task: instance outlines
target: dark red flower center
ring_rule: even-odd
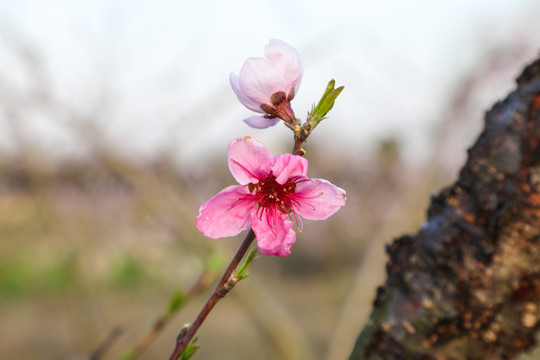
[[[279,211],[282,213],[287,214],[291,212],[298,204],[294,196],[296,188],[296,184],[300,181],[299,177],[291,177],[285,184],[281,184],[276,181],[276,178],[272,173],[262,179],[256,184],[252,183],[248,184],[248,188],[253,194],[256,198],[258,213],[264,209],[268,210],[270,209]]]

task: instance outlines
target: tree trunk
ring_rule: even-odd
[[[540,59],[525,68],[517,81],[517,89],[503,101],[498,103],[485,115],[485,128],[469,152],[468,159],[456,182],[432,198],[426,222],[416,234],[402,236],[388,246],[387,280],[384,285],[378,288],[370,320],[358,337],[350,359],[414,359],[431,360],[511,359],[534,346],[536,333],[540,325]]]

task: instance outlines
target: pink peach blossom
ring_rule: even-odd
[[[294,97],[300,85],[303,70],[298,52],[293,47],[282,41],[273,39],[265,46],[265,55],[267,59],[259,58],[249,58],[244,62],[238,77],[235,73],[230,73],[230,83],[240,102],[249,109],[266,115],[260,116],[252,116],[244,120],[249,125],[256,128],[264,128],[275,125],[280,118],[287,122],[293,121],[294,115],[289,103]]]
[[[198,229],[205,235],[212,238],[234,236],[251,226],[255,234],[262,253],[267,255],[286,256],[290,254],[290,247],[295,242],[296,234],[292,226],[301,231],[303,225],[300,217],[313,220],[322,220],[329,217],[345,204],[346,194],[344,190],[322,179],[312,179],[307,177],[308,161],[300,156],[285,154],[274,157],[268,148],[252,137],[235,138],[229,145],[228,162],[230,171],[239,184],[227,187],[201,206],[196,221]]]

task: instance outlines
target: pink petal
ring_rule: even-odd
[[[274,211],[267,214],[262,214],[260,219],[254,210],[252,214],[252,227],[257,239],[258,246],[263,254],[268,255],[273,255],[283,257],[290,254],[290,248],[295,241],[296,233],[292,230],[293,222],[284,214]]]
[[[273,39],[265,46],[265,55],[279,70],[285,81],[285,88],[282,89],[287,95],[291,88],[295,87],[295,93],[297,93],[301,80],[303,74],[303,70],[300,56],[296,49],[281,40]]]
[[[275,125],[282,119],[278,118],[269,119],[262,116],[251,116],[251,117],[244,119],[244,122],[248,124],[250,126],[254,128],[261,129],[267,128]]]
[[[271,62],[265,59],[257,58],[250,58],[245,61],[239,75],[239,85],[241,90],[246,97],[250,98],[252,102],[259,105],[264,104],[270,105],[271,103],[270,99],[273,94],[279,91],[283,91],[285,87],[285,81],[283,75],[279,69],[274,66]]]
[[[296,189],[295,198],[300,205],[296,212],[301,216],[307,219],[316,220],[323,220],[334,214],[341,207],[345,205],[346,199],[346,194],[344,190],[332,184],[325,180],[319,179],[311,179],[309,181],[298,183]]]
[[[307,176],[308,166],[308,162],[305,158],[298,156],[290,154],[284,154],[276,156],[274,160],[274,164],[271,168],[272,173],[276,176],[276,181],[282,185],[286,183],[289,179],[296,176],[305,177]]]
[[[240,87],[239,80],[238,76],[232,72],[230,75],[230,83],[233,90],[237,96],[238,100],[245,106],[249,109],[256,112],[261,113],[265,113],[260,107],[261,104],[257,102],[246,96]]]
[[[260,142],[252,137],[247,136],[233,140],[229,145],[228,160],[230,171],[239,184],[244,185],[251,183],[256,183],[268,173],[273,157],[272,152]]]
[[[249,194],[249,190],[242,186],[234,185],[226,188],[221,191],[200,207],[199,211],[199,215],[196,219],[197,228],[206,236],[212,238],[216,238],[232,236],[236,235],[250,226],[251,219],[249,215],[254,206],[254,202],[246,198]]]

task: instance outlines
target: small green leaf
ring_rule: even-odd
[[[143,283],[148,283],[151,278],[150,274],[142,261],[130,253],[125,253],[114,261],[111,271],[111,284],[127,289],[140,287]]]
[[[333,78],[328,84],[326,89],[321,99],[321,100],[326,98],[327,97],[329,93],[333,91],[335,86],[335,81]]]
[[[179,360],[187,360],[191,358],[196,352],[199,349],[200,345],[196,344],[196,342],[198,339],[199,338],[195,338],[185,349],[182,354],[179,358]]]
[[[137,355],[137,351],[133,348],[130,348],[125,351],[119,356],[118,360],[130,360],[134,359]]]
[[[245,273],[249,266],[253,261],[255,258],[257,251],[257,247],[252,247],[246,258],[243,263],[237,271],[236,270],[235,276],[240,280],[247,278],[250,275]]]
[[[186,300],[186,298],[185,293],[181,290],[176,290],[173,294],[170,299],[167,307],[166,314],[171,315],[178,311],[184,304]]]
[[[319,122],[323,120],[328,113],[333,107],[336,99],[344,88],[343,86],[335,88],[335,80],[331,80],[328,84],[326,89],[321,99],[316,107],[314,107],[310,114],[310,118],[309,123],[312,129],[317,126]]]
[[[212,273],[218,273],[221,269],[223,266],[224,262],[225,262],[223,253],[218,251],[216,251],[211,254],[210,258],[205,261],[205,268],[211,272]]]

